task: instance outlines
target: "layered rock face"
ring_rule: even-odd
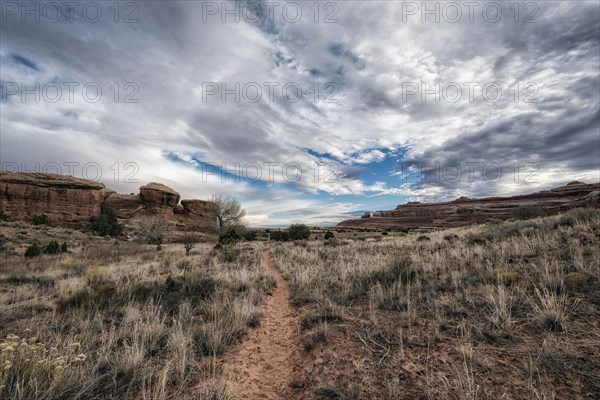
[[[579,182],[571,182],[565,186],[532,194],[509,197],[496,197],[477,199],[462,197],[454,201],[437,203],[427,203],[411,202],[397,206],[395,210],[375,212],[369,219],[365,217],[342,221],[336,226],[351,228],[386,229],[454,227],[484,222],[493,219],[505,220],[514,217],[519,210],[526,207],[536,211],[541,215],[550,215],[560,213],[576,207],[587,207],[600,208],[600,183],[590,184]]]
[[[181,209],[175,209],[176,214],[175,218],[177,221],[179,228],[184,231],[196,231],[205,229],[207,225],[213,226],[216,222],[215,218],[216,204],[210,201],[196,200],[181,200]]]
[[[45,214],[52,222],[62,225],[74,227],[86,226],[90,217],[99,215],[104,208],[113,210],[121,222],[125,223],[137,217],[154,215],[164,217],[172,224],[175,234],[185,232],[205,232],[213,223],[214,203],[200,200],[182,200],[180,205],[180,195],[174,190],[162,184],[153,182],[141,187],[139,195],[118,194],[98,182],[54,174],[0,172],[0,210],[8,215],[9,219],[31,221],[35,215]]]
[[[107,198],[114,192],[105,188],[103,184],[93,181],[75,178],[54,174],[30,173],[2,173],[0,175],[0,210],[9,215],[12,220],[31,220],[34,215],[45,214],[58,224],[77,225],[88,221],[89,217],[100,214],[102,205]]]
[[[173,208],[180,202],[180,194],[163,184],[152,182],[147,185],[140,187],[140,197],[142,201],[147,208]]]

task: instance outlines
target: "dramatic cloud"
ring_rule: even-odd
[[[237,196],[248,210],[248,222],[255,225],[281,225],[303,220],[313,224],[330,224],[366,210],[387,209],[409,199],[432,201],[464,195],[471,197],[533,192],[576,180],[600,181],[600,5],[596,2],[526,2],[514,4],[501,2],[450,3],[423,2],[320,2],[266,2],[155,1],[140,2],[81,2],[75,7],[59,2],[3,2],[0,42],[1,160],[4,168],[57,170],[99,179],[113,189],[134,193],[143,182],[160,181],[177,189],[185,197],[206,198],[218,192]]]

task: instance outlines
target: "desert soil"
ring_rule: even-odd
[[[275,277],[277,285],[272,295],[266,299],[263,309],[263,317],[259,327],[250,331],[247,338],[235,348],[225,365],[225,370],[230,380],[234,385],[233,389],[239,399],[267,399],[271,400],[300,398],[289,386],[290,380],[299,366],[300,354],[300,328],[298,313],[289,303],[289,288],[286,281],[278,270],[273,266],[270,251],[265,251],[264,256],[264,261],[267,271]]]

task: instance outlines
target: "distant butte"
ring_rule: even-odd
[[[506,220],[515,216],[517,209],[524,207],[534,207],[536,211],[544,215],[550,215],[560,213],[576,207],[587,207],[600,208],[600,183],[588,184],[582,182],[574,181],[564,186],[554,189],[531,194],[508,197],[495,197],[476,199],[461,197],[452,201],[436,203],[430,203],[410,202],[398,205],[395,210],[374,212],[370,218],[366,217],[342,221],[336,226],[341,228],[374,229],[395,229],[456,227],[485,222],[493,219]]]

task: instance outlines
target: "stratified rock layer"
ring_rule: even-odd
[[[365,217],[342,221],[336,226],[350,228],[385,229],[454,227],[484,222],[493,219],[505,220],[514,217],[522,207],[533,207],[540,215],[550,215],[560,213],[576,207],[587,207],[600,208],[600,183],[590,184],[579,182],[572,182],[562,187],[532,194],[509,197],[496,197],[477,199],[462,197],[454,201],[437,203],[427,203],[411,202],[397,206],[395,210],[375,212],[369,219]]]
[[[46,214],[54,222],[61,224],[74,225],[86,222],[91,216],[100,214],[103,202],[114,192],[105,188],[103,184],[93,181],[75,178],[54,174],[32,173],[9,173],[1,172],[0,177],[0,210],[5,213],[13,220],[31,220],[35,215]]]
[[[180,195],[170,187],[154,182],[141,187],[139,195],[118,194],[98,182],[54,174],[0,172],[0,210],[7,215],[10,220],[18,220],[31,221],[34,216],[44,214],[54,223],[73,227],[81,227],[87,225],[90,217],[99,215],[103,209],[111,209],[123,223],[127,224],[128,220],[138,217],[157,215],[165,218],[172,224],[175,235],[179,232],[207,232],[214,223],[214,203],[201,200],[184,200],[180,203]]]
[[[142,201],[146,206],[148,208],[159,207],[174,207],[179,203],[180,199],[179,193],[165,185],[158,183],[152,182],[147,185],[140,187],[140,196]]]

